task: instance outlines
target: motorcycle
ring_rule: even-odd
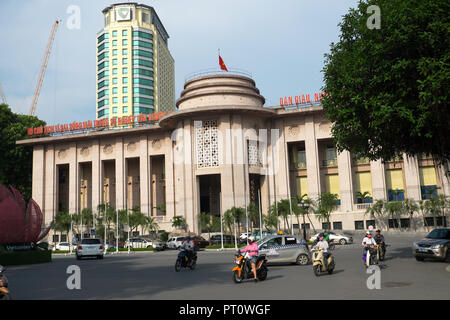
[[[191,259],[188,258],[187,254],[186,249],[180,249],[175,265],[175,271],[178,272],[183,268],[190,268],[191,270],[195,269],[196,264],[197,260],[197,255],[195,251],[194,250]]]
[[[0,265],[0,300],[11,300],[10,291],[9,293],[8,285],[8,281],[5,275],[3,274],[6,270],[6,268]]]
[[[369,249],[365,251],[365,255],[363,257],[366,268],[370,267],[370,265],[373,265],[378,264],[378,256],[379,252],[378,247],[381,247],[377,245],[371,245],[367,248]]]
[[[384,244],[379,244],[377,248],[377,257],[379,261],[383,261],[385,257],[386,250],[386,246],[388,245]]]
[[[236,265],[233,269],[233,279],[235,283],[241,283],[245,279],[252,279],[254,278],[248,253],[242,254],[240,250],[235,254],[235,261]],[[266,279],[268,271],[266,255],[264,254],[258,256],[256,264],[256,271],[258,280],[262,281]]]
[[[335,267],[335,263],[334,258],[331,254],[328,255],[327,264],[325,267],[324,260],[324,253],[322,248],[314,248],[311,250],[313,253],[312,257],[313,265],[313,269],[314,273],[316,276],[320,276],[322,272],[327,272],[330,274],[334,273],[333,272]]]

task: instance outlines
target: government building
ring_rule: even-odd
[[[86,207],[95,211],[99,204],[107,203],[118,209],[129,209],[139,205],[142,212],[154,218],[162,230],[173,231],[172,220],[174,216],[184,216],[189,232],[199,233],[198,216],[200,212],[209,212],[218,216],[232,207],[245,207],[251,202],[261,204],[262,214],[267,214],[269,207],[276,202],[291,196],[307,194],[310,199],[315,199],[323,192],[338,194],[335,210],[331,215],[329,226],[311,216],[311,221],[316,229],[329,228],[333,230],[364,230],[370,225],[384,229],[399,229],[409,227],[408,216],[379,221],[364,212],[376,199],[393,200],[409,198],[419,200],[429,197],[427,190],[450,196],[450,185],[443,168],[427,157],[400,157],[386,162],[355,158],[348,152],[336,153],[330,131],[332,124],[327,120],[320,101],[293,107],[264,107],[265,100],[250,75],[217,72],[188,78],[180,97],[176,102],[177,110],[164,116],[157,122],[131,126],[126,125],[71,134],[58,134],[19,141],[16,143],[33,147],[33,178],[32,195],[43,211],[47,226],[61,208],[67,208],[70,213],[79,212]],[[445,225],[445,221],[432,217],[434,225]],[[307,228],[313,228],[307,219]],[[371,197],[360,198],[365,193]],[[281,229],[284,222],[280,217]],[[423,222],[418,227],[424,229]]]

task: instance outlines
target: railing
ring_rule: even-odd
[[[306,169],[306,162],[300,162],[296,163],[293,163],[293,167],[297,169]]]
[[[212,69],[207,69],[199,71],[194,72],[189,74],[185,77],[185,82],[189,81],[190,80],[204,76],[213,75],[229,75],[227,74],[245,76],[251,78],[252,78],[252,74],[245,70],[239,69],[228,69],[228,71],[218,70],[214,68],[210,68]]]
[[[369,164],[370,162],[369,158],[365,157],[360,158],[354,159],[354,163],[357,164]]]
[[[358,203],[360,204],[356,204],[357,211],[358,210],[365,210],[371,207],[372,207],[373,204],[371,203]]]
[[[338,165],[337,160],[338,159],[333,159],[329,160],[323,160],[322,165],[325,167],[337,166]]]

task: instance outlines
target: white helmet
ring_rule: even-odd
[[[255,241],[255,237],[253,236],[249,236],[248,238],[249,242],[254,242]]]

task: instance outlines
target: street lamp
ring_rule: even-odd
[[[306,204],[304,200],[301,200],[299,203],[301,206],[303,210],[303,235],[305,242],[306,240],[306,229],[305,216],[306,212],[309,208],[309,204],[307,202]]]

